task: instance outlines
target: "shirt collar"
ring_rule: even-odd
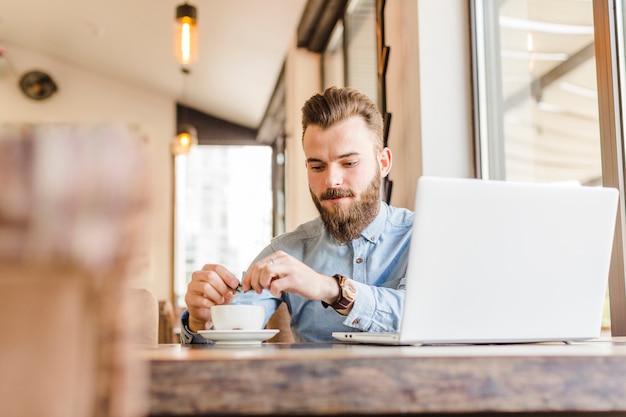
[[[378,213],[372,222],[361,232],[361,236],[372,243],[376,243],[379,239],[379,237],[383,231],[389,214],[388,211],[389,206],[385,202],[381,200]]]

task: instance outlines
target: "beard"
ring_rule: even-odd
[[[356,195],[354,191],[346,188],[331,188],[325,191],[319,198],[310,190],[313,201],[320,214],[321,219],[328,232],[337,240],[342,243],[358,238],[363,230],[368,226],[378,213],[380,202],[380,192],[381,182],[379,177],[376,174],[373,179],[361,195],[359,200],[354,201],[347,208],[339,204],[333,204],[331,208],[322,207],[321,201],[337,198],[352,197]]]

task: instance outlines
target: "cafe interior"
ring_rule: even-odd
[[[0,4],[0,290],[0,416],[22,416],[387,415],[626,415],[626,309],[624,229],[624,149],[625,5],[619,0],[183,0],[85,1],[3,0]],[[190,273],[208,263],[221,263],[241,272],[271,238],[318,216],[310,197],[302,148],[301,106],[308,98],[330,86],[354,86],[377,103],[385,122],[384,143],[393,151],[393,166],[382,196],[392,206],[414,209],[417,179],[426,176],[546,183],[574,181],[584,186],[617,188],[620,195],[600,338],[587,343],[490,346],[309,346],[293,341],[287,310],[281,307],[267,324],[280,332],[257,347],[203,348],[180,346],[180,317]]]

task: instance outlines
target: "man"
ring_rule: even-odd
[[[273,239],[256,258],[242,279],[243,294],[235,293],[240,281],[223,266],[210,264],[193,273],[185,298],[187,310],[182,314],[182,343],[207,343],[196,331],[211,328],[210,306],[232,302],[262,304],[266,307],[266,322],[282,301],[286,303],[291,315],[292,330],[297,341],[333,341],[331,332],[355,330],[378,332],[398,332],[403,302],[408,249],[414,213],[406,209],[391,207],[381,200],[381,183],[392,167],[391,151],[383,145],[383,120],[375,104],[366,96],[353,89],[333,87],[310,98],[302,108],[303,144],[310,193],[321,216]]]

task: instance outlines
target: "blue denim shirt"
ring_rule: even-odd
[[[301,225],[295,230],[276,237],[257,257],[254,262],[279,250],[286,252],[320,273],[330,275],[340,274],[352,279],[356,283],[357,295],[352,309],[347,316],[342,316],[331,308],[324,308],[320,301],[309,300],[297,294],[284,292],[281,299],[274,297],[268,291],[258,294],[251,292],[237,295],[232,302],[240,304],[263,304],[266,308],[266,323],[282,301],[287,304],[291,317],[292,330],[297,341],[319,342],[333,341],[332,332],[337,331],[399,332],[401,313],[403,304],[408,252],[413,221],[413,212],[406,209],[392,207],[381,201],[380,210],[374,221],[365,228],[359,238],[346,243],[340,243],[327,232],[319,217]],[[188,314],[185,310],[182,317],[183,331],[181,338],[184,343],[205,343],[204,339],[186,329]]]

